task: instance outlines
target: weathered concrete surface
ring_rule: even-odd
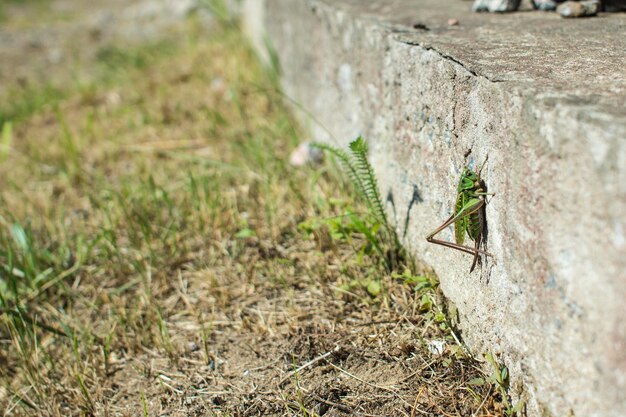
[[[257,46],[267,34],[281,59],[285,92],[315,117],[308,122],[315,139],[328,140],[342,146],[361,133],[370,141],[372,161],[381,180],[382,191],[396,204],[388,206],[410,250],[437,271],[445,294],[458,306],[463,337],[473,350],[500,352],[512,375],[513,393],[525,397],[530,416],[626,416],[626,407],[626,43],[626,15],[605,15],[589,20],[565,20],[554,14],[531,12],[502,15],[472,14],[469,2],[425,0],[247,0],[245,21]],[[424,236],[449,216],[465,154],[471,150],[468,162],[475,165],[490,157],[483,173],[490,190],[497,193],[488,206],[488,248],[497,262],[488,259],[470,275],[471,256],[426,243]],[[460,19],[459,26],[447,26],[448,18]]]

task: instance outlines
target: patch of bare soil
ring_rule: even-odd
[[[241,255],[249,269],[237,277],[227,273],[222,276],[209,271],[189,271],[183,275],[185,294],[178,294],[169,302],[179,304],[179,312],[170,324],[176,328],[185,328],[185,305],[195,306],[205,300],[215,299],[221,307],[211,310],[206,340],[200,340],[192,331],[185,348],[165,358],[157,352],[146,352],[138,358],[119,358],[111,370],[110,389],[116,391],[110,404],[127,409],[137,404],[136,386],[151,387],[146,393],[150,415],[220,415],[253,416],[285,415],[438,416],[497,415],[488,385],[475,386],[472,382],[483,375],[475,362],[463,354],[438,327],[428,322],[428,316],[416,312],[419,301],[412,298],[412,291],[405,285],[390,281],[385,283],[388,290],[386,304],[369,304],[362,294],[339,293],[336,284],[341,281],[343,265],[334,253],[319,253],[314,243],[288,240],[276,246],[260,244],[256,239],[249,239]],[[290,268],[280,270],[282,274],[278,283],[269,274],[278,262],[292,264]],[[433,340],[448,340],[441,352],[431,352],[426,345]],[[321,284],[316,284],[318,275],[324,278]],[[207,276],[214,277],[207,285]]]

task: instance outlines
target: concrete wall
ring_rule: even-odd
[[[498,352],[510,370],[514,394],[527,398],[529,416],[626,416],[626,91],[624,14],[569,22],[547,13],[520,13],[508,15],[482,15],[469,13],[470,3],[458,1],[411,0],[248,0],[244,7],[246,26],[259,49],[268,35],[281,60],[284,90],[316,119],[302,115],[314,138],[344,146],[361,133],[370,143],[372,161],[379,176],[383,194],[394,197],[388,208],[405,242],[417,258],[434,267],[445,295],[458,307],[463,338],[475,352]],[[471,256],[427,243],[423,237],[451,214],[457,180],[466,162],[476,167],[489,157],[483,175],[490,190],[496,193],[487,208],[488,250],[495,255],[470,274]],[[448,26],[449,17],[459,19],[459,26]]]

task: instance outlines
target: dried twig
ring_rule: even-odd
[[[426,387],[422,387],[416,396],[414,402],[410,417],[415,417],[415,413],[417,409],[418,400],[425,388]]]
[[[348,376],[358,381],[375,388],[389,392],[396,396],[400,400],[405,403],[408,407],[412,406],[398,394],[396,390],[386,387],[373,384],[364,380],[333,364],[329,362],[327,362],[330,366],[334,368]]]
[[[293,371],[289,373],[289,374],[279,381],[278,386],[280,387],[288,380],[305,369],[326,358],[339,350],[339,346],[335,346],[333,350],[327,352],[313,359],[302,365]]]

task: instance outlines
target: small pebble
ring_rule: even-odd
[[[427,347],[430,353],[434,355],[439,355],[443,354],[445,350],[446,342],[445,340],[432,340],[427,343]]]
[[[567,1],[561,4],[557,8],[557,12],[562,16],[568,18],[582,17],[586,17],[593,16],[597,14],[599,10],[599,2],[593,1],[585,1],[577,2],[571,1]]]
[[[554,0],[532,0],[533,7],[536,9],[544,11],[552,11],[556,9],[557,7],[557,2]]]
[[[323,152],[318,148],[314,147],[308,142],[303,142],[291,153],[289,161],[292,166],[298,167],[303,166],[307,164],[316,164],[320,163],[323,159]]]
[[[476,12],[481,12],[485,11],[494,12],[509,12],[517,10],[522,0],[475,0],[471,9]]]
[[[449,20],[448,18],[447,24],[450,26],[455,26],[459,24],[459,23],[458,19],[450,18]]]

